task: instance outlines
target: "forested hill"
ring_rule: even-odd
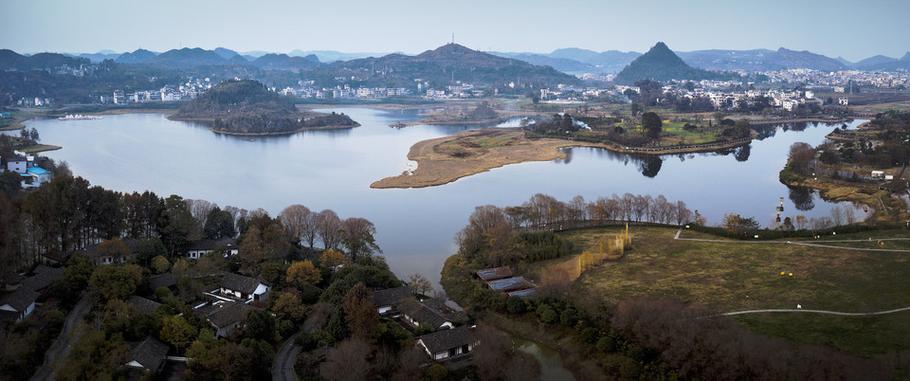
[[[311,74],[323,83],[331,82],[336,77],[354,78],[364,85],[375,86],[412,87],[417,79],[428,82],[433,86],[444,85],[454,81],[499,87],[508,87],[554,86],[558,84],[574,84],[580,82],[576,77],[559,72],[551,67],[534,65],[520,60],[498,56],[470,49],[459,44],[451,43],[415,56],[392,54],[376,58],[366,58],[334,63],[317,67]]]
[[[230,80],[221,83],[206,91],[206,93],[183,105],[173,119],[198,121],[208,123],[218,132],[241,134],[275,134],[288,133],[310,128],[332,128],[355,127],[359,125],[344,114],[305,114],[297,111],[293,99],[270,91],[265,85],[253,80]]]
[[[647,52],[634,60],[616,76],[615,82],[625,84],[631,84],[641,80],[648,80],[667,81],[672,79],[687,80],[721,79],[726,77],[722,74],[694,68],[688,65],[663,42],[659,42]]]

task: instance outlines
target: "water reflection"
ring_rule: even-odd
[[[83,121],[31,120],[27,124],[38,129],[45,143],[62,145],[64,149],[47,153],[51,158],[67,161],[74,172],[96,184],[119,191],[151,190],[163,195],[176,194],[249,209],[263,208],[275,215],[290,204],[301,203],[315,210],[331,208],[343,216],[362,216],[376,223],[379,242],[392,267],[400,276],[419,272],[436,281],[444,259],[455,251],[453,238],[476,206],[490,204],[502,206],[518,205],[536,193],[545,193],[566,201],[577,194],[591,200],[616,193],[664,194],[668,199],[685,201],[691,209],[697,209],[712,223],[719,223],[725,213],[733,212],[754,217],[765,226],[773,223],[779,198],[784,196],[788,213],[804,206],[805,194],[787,198],[791,191],[778,181],[778,172],[783,168],[790,145],[797,141],[818,145],[835,126],[812,124],[799,133],[788,127],[767,128],[770,139],[754,141],[751,146],[734,149],[727,152],[640,157],[591,148],[567,148],[565,159],[558,162],[534,162],[506,166],[434,188],[371,190],[369,184],[381,178],[398,174],[408,168],[407,152],[414,143],[463,131],[474,126],[432,126],[388,127],[402,118],[417,118],[412,114],[356,108],[340,109],[363,125],[354,129],[305,132],[289,136],[246,139],[215,134],[194,124],[171,121],[158,114],[111,115],[99,120]],[[828,215],[835,204],[810,196],[814,208],[800,212],[809,218]],[[498,126],[518,124],[517,119]]]
[[[815,206],[814,201],[814,190],[804,187],[789,187],[789,198],[797,210],[804,211],[812,210]]]

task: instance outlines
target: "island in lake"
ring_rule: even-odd
[[[214,132],[231,135],[252,136],[284,135],[306,130],[354,128],[360,125],[343,113],[319,113],[298,109],[291,98],[270,91],[265,85],[253,80],[229,80],[216,85],[204,94],[185,104],[174,114],[169,117],[174,120],[198,122],[209,125]]]

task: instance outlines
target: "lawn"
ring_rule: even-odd
[[[576,295],[584,295],[586,300],[614,302],[644,296],[666,296],[707,306],[719,312],[753,309],[792,308],[822,309],[849,312],[867,312],[910,306],[910,253],[867,252],[833,248],[818,248],[776,243],[758,243],[745,241],[705,242],[673,240],[676,228],[633,227],[633,248],[622,260],[605,264],[583,273],[575,282]],[[886,317],[852,317],[777,315],[749,315],[736,320],[757,331],[811,343],[826,344],[857,353],[879,353],[899,347],[910,349],[910,312]],[[575,230],[562,234],[582,248],[589,247],[602,235],[616,233],[616,228]],[[873,233],[859,233],[837,237],[843,239],[910,237],[910,232],[898,230]],[[688,231],[682,236],[688,238],[723,239]],[[886,247],[905,249],[907,241],[886,241]],[[862,327],[874,327],[876,332],[868,332]],[[870,247],[867,241],[854,246]],[[546,273],[546,269],[537,269],[536,273]],[[836,245],[850,246],[847,241]]]

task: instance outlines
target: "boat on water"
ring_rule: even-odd
[[[62,121],[81,120],[95,120],[102,119],[102,117],[100,116],[87,115],[79,114],[66,114],[65,116],[59,117],[57,119]]]

